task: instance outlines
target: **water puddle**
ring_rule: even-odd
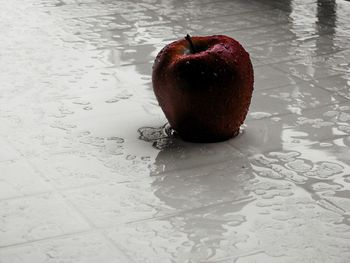
[[[163,125],[163,126],[155,128],[151,127],[143,127],[138,129],[139,136],[139,140],[140,139],[147,142],[151,142],[153,147],[159,150],[161,150],[174,146],[176,143],[176,139],[179,139],[176,135],[176,131],[173,130],[168,123],[167,123]]]

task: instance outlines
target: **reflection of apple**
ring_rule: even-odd
[[[191,37],[187,34],[186,38],[170,43],[159,52],[154,63],[152,78],[154,92],[162,109],[172,128],[185,140],[200,142],[212,142],[225,140],[236,136],[247,114],[253,90],[253,70],[249,55],[237,41],[227,36],[219,35],[200,37]]]

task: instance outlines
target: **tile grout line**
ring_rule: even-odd
[[[115,242],[111,243],[110,237],[109,239],[102,230],[102,233],[89,218],[72,202],[65,196],[64,192],[59,189],[54,185],[51,184],[51,180],[50,179],[50,183],[55,190],[55,191],[52,192],[60,196],[70,208],[74,211],[87,223],[89,227],[90,228],[85,231],[87,232],[94,231],[98,231],[102,236],[108,240],[108,242],[112,244],[115,249],[117,249],[119,254],[121,254],[131,262],[131,260],[128,255],[126,255],[122,249],[115,244],[113,243]],[[42,174],[41,172],[37,170],[38,174]],[[74,234],[75,233],[71,234],[74,235]],[[80,232],[83,233],[85,232]]]
[[[21,160],[27,163],[31,167],[32,167],[37,174],[46,181],[53,187],[54,191],[47,191],[39,192],[32,194],[1,199],[0,202],[5,201],[9,201],[24,198],[34,197],[54,193],[60,193],[75,190],[87,188],[97,184],[91,183],[79,186],[75,186],[70,188],[57,188],[56,185],[53,185],[53,181],[49,178],[43,175],[34,164],[20,152],[10,144],[9,144],[16,152],[20,154],[19,158],[12,160],[17,161]],[[186,167],[175,170],[165,171],[167,172],[161,172],[154,176],[167,176],[165,175],[176,173],[176,171],[184,171],[193,169],[203,166],[200,164],[194,166]],[[308,112],[328,107],[332,105],[339,104],[343,104],[347,101],[343,101],[345,102],[324,104],[318,107],[305,109],[302,111]],[[136,183],[140,181],[138,180],[132,181],[128,180],[127,181],[103,182],[98,183],[97,185],[104,185],[107,184],[112,183],[117,185],[121,185],[129,183]],[[263,118],[258,120],[269,119],[276,117],[281,117],[289,115],[296,115],[292,113],[287,112],[285,113],[279,114],[268,117]],[[227,161],[232,160],[230,157],[226,159],[221,159],[205,165],[208,167],[219,163],[223,163]],[[241,150],[236,148],[237,147],[229,143],[226,144],[232,147],[240,153],[245,155]],[[345,138],[349,136],[345,134],[346,135],[340,135],[336,138]],[[329,138],[323,138],[322,142],[331,139]],[[248,122],[257,121],[257,120],[253,119],[248,120]],[[58,155],[66,153],[67,152],[57,152]],[[238,155],[233,159],[238,159],[239,157]],[[275,89],[274,87],[270,89]],[[318,86],[316,87],[323,88]],[[348,98],[344,98],[345,100]]]
[[[82,219],[88,224],[89,227],[90,228],[84,231],[79,231],[72,233],[67,234],[68,235],[72,235],[79,233],[87,233],[91,231],[91,230],[95,231],[97,230],[94,224],[69,200],[64,195],[56,186],[52,184],[52,180],[51,180],[42,174],[32,162],[29,162],[27,158],[15,147],[11,144],[10,144],[16,151],[21,156],[20,159],[22,159],[31,167],[32,167],[37,174],[44,179],[48,180],[49,184],[53,187],[54,191],[52,191],[45,193],[38,194],[37,196],[48,194],[55,194],[59,195],[72,210],[79,214]],[[111,243],[115,249],[117,249],[120,254],[124,255],[124,257],[131,261],[131,259],[113,242],[112,244],[111,242],[110,238],[107,237],[104,232],[100,233],[107,239],[109,243]],[[66,234],[53,236],[43,239],[39,239],[42,240],[49,240],[55,238],[55,237],[66,236]],[[10,245],[8,246],[0,246],[0,249],[13,246],[14,245]],[[28,242],[18,243],[24,245],[30,243],[30,241]],[[20,199],[22,198],[20,197],[16,198],[13,199]],[[23,198],[27,198],[25,197],[21,196]],[[1,203],[3,201],[1,200],[0,200]]]
[[[13,247],[24,246],[28,244],[45,242],[46,241],[60,239],[58,238],[72,237],[76,235],[82,235],[90,233],[99,233],[111,242],[125,255],[125,254],[119,246],[105,234],[105,231],[127,225],[131,225],[138,224],[145,222],[147,222],[175,217],[184,214],[220,205],[232,203],[237,204],[254,201],[256,199],[252,196],[247,196],[249,197],[238,199],[233,199],[225,201],[188,209],[182,210],[174,213],[170,213],[165,215],[140,219],[106,226],[100,227],[95,226],[95,227],[89,229],[58,235],[22,242],[12,244],[3,246],[0,246],[0,250],[1,250]]]

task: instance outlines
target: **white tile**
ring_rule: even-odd
[[[295,52],[295,47],[293,46],[291,41],[281,42],[278,41],[276,42],[261,44],[257,44],[253,46],[248,49],[250,54],[252,58],[260,60],[263,64],[267,65],[279,63],[283,64],[287,62],[292,61],[298,58],[302,58],[302,55]],[[254,39],[252,42],[254,43]]]
[[[243,132],[236,137],[228,142],[241,151],[249,154],[281,149],[296,148],[304,145],[308,145],[335,137],[349,135],[349,112],[350,108],[347,102],[336,104],[308,110],[300,114],[290,114],[272,117],[262,114],[253,120],[247,120]]]
[[[237,203],[227,203],[220,205],[216,205],[206,209],[198,210],[185,214],[174,217],[126,225],[108,230],[106,233],[128,256],[132,256],[135,262],[182,262],[188,260],[195,262],[211,262],[216,259],[230,255],[240,255],[239,244],[247,241],[247,233],[238,232],[238,226],[245,223],[245,217],[239,213],[240,209],[250,201],[245,200]]]
[[[164,174],[151,174],[151,177],[137,183],[109,184],[105,184],[68,191],[64,194],[75,206],[79,210],[97,226],[103,227],[169,215],[192,209],[215,204],[226,201],[246,199],[249,198],[243,189],[245,184],[251,177],[248,158],[244,157],[238,159],[234,159],[212,165],[205,166],[203,165],[196,168],[190,169],[175,170]],[[161,170],[164,164],[161,159],[157,159],[154,165],[156,170]]]
[[[251,168],[249,164],[250,162],[247,157],[242,157],[206,166],[204,165],[196,168],[181,170],[177,170],[167,173],[158,175],[153,177],[152,187],[154,195],[165,204],[172,208],[177,212],[201,207],[218,204],[222,202],[245,199],[249,199],[250,195],[246,193],[244,189],[248,181],[253,177]]]
[[[69,206],[63,198],[55,194],[45,194],[40,196],[27,197],[3,201],[0,201],[0,230],[0,247],[51,237],[82,231],[88,229],[89,226],[85,220],[75,211]]]
[[[301,261],[305,259],[318,260],[325,258],[330,261],[341,262],[348,254],[349,245],[347,241],[349,227],[345,225],[337,226],[333,225],[341,220],[341,216],[333,212],[324,210],[305,192],[298,192],[295,186],[284,182],[257,182],[250,184],[251,190],[256,192],[256,200],[246,200],[234,203],[227,203],[189,212],[178,216],[136,223],[114,228],[105,232],[128,255],[133,257],[136,262],[156,262],[160,260],[164,262],[191,260],[195,262],[234,262],[251,258],[258,259],[264,259],[272,257],[289,262],[294,260]],[[334,242],[342,248],[334,249]],[[333,238],[324,238],[328,234]],[[252,257],[260,253],[260,257]],[[336,253],[341,250],[344,254]],[[325,252],[322,248],[328,248]],[[305,246],[309,247],[306,251]]]
[[[318,87],[311,83],[305,82],[299,82],[294,84],[271,89],[258,89],[254,91],[247,119],[257,119],[263,116],[271,116],[289,113],[293,113],[301,115],[307,109],[318,108],[327,105],[345,101],[345,99],[339,95],[334,94]]]
[[[233,15],[219,16],[208,19],[204,18],[197,20],[184,21],[185,29],[186,27],[189,32],[193,32],[193,34],[200,35],[224,34],[226,34],[234,38],[240,35],[239,33],[233,33],[230,31],[243,30],[249,30],[249,28],[256,27],[256,23],[249,20],[247,14],[235,14]]]
[[[327,90],[333,93],[335,93],[345,97],[350,100],[350,74],[340,74],[342,75],[338,75],[325,78],[317,79],[314,80],[314,83]]]
[[[311,56],[306,54],[303,59],[296,60],[284,62],[282,63],[274,64],[274,67],[278,68],[283,71],[287,74],[294,76],[307,81],[312,80],[317,78],[321,78],[328,77],[339,74],[339,72],[334,68],[332,68],[332,60],[327,56]]]
[[[160,150],[155,158],[155,164],[157,164],[157,172],[167,172],[205,165],[212,164],[224,161],[229,161],[233,159],[240,158],[242,154],[236,149],[230,146],[228,142],[200,144],[196,143],[185,142],[178,138],[175,139],[169,138],[163,139],[155,139],[150,142]]]
[[[0,162],[4,161],[13,160],[20,158],[20,154],[11,146],[6,141],[1,138],[0,139]]]
[[[257,90],[261,90],[279,87],[289,85],[294,85],[299,82],[301,81],[297,78],[292,75],[279,70],[272,67],[268,65],[261,65],[263,66],[258,66],[254,68],[254,89]]]
[[[248,47],[253,50],[252,47],[261,47],[260,51],[261,50],[269,50],[272,54],[276,55],[274,49],[278,50],[279,47],[285,47],[290,45],[290,41],[296,38],[295,34],[291,31],[288,25],[284,24],[279,24],[263,26],[264,24],[256,23],[256,27],[251,29],[234,31],[230,32],[230,28],[227,28],[229,34],[235,36],[243,45]],[[273,10],[273,15],[274,13],[276,19],[279,15],[278,10]],[[248,20],[255,14],[246,14]],[[279,58],[279,59],[286,60],[286,57],[282,58],[281,56],[275,56]],[[274,58],[273,56],[269,56],[270,60]],[[260,13],[259,16],[255,16],[260,18]],[[271,63],[272,61],[268,62]]]
[[[79,262],[199,262],[249,263],[256,262],[333,262],[346,263],[350,257],[349,234],[350,135],[349,78],[350,38],[349,1],[290,0],[286,1],[261,0],[177,1],[149,0],[136,1],[62,0],[28,1],[10,0],[1,5],[0,115],[0,263]],[[225,142],[212,144],[193,144],[168,136],[163,127],[166,121],[152,91],[152,64],[157,53],[168,43],[187,35],[226,34],[238,40],[250,54],[255,70],[255,90],[249,114],[241,135]]]
[[[348,194],[350,163],[345,164],[337,152],[342,151],[344,156],[348,154],[348,147],[338,145],[335,141],[333,147],[323,144],[304,147],[302,151],[294,150],[272,151],[265,154],[258,154],[248,160],[247,165],[253,169],[255,175],[241,185],[237,181],[237,187],[243,189],[246,194],[245,198],[231,202],[226,202],[185,212],[172,217],[167,217],[114,227],[106,232],[126,254],[133,255],[136,262],[155,262],[159,258],[163,261],[179,261],[190,259],[196,262],[246,262],[269,259],[271,257],[288,262],[295,260],[303,262],[305,258],[319,261],[325,258],[330,261],[341,262],[347,257],[349,248],[348,240],[349,236],[348,213],[350,208]],[[142,246],[142,253],[138,252]],[[333,247],[336,242],[337,248]]]
[[[54,190],[47,180],[39,175],[26,161],[22,160],[16,160],[12,161],[0,162],[0,200],[29,195],[46,192]]]
[[[155,196],[152,185],[146,181],[144,182],[136,183],[114,184],[104,184],[75,190],[67,191],[64,194],[73,204],[79,210],[96,226],[103,227],[134,221],[165,215],[165,214],[174,212],[174,210],[165,204]]]
[[[62,237],[43,241],[35,242],[19,246],[14,246],[6,248],[0,249],[0,263],[35,263],[58,262],[94,263],[96,262],[113,263],[127,263],[132,262],[123,253],[119,251],[105,238],[101,234],[93,233],[86,234],[72,235],[66,237]]]
[[[38,171],[51,181],[51,184],[60,189],[65,189],[74,188],[86,185],[92,185],[107,182],[121,182],[130,180],[130,177],[123,173],[105,165],[107,163],[94,156],[76,152],[55,154],[50,156],[31,159],[31,162],[36,166]],[[120,159],[114,158],[115,162]]]

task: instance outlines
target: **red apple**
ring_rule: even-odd
[[[239,133],[239,129],[246,117],[252,97],[254,77],[252,65],[249,55],[239,42],[227,36],[222,35],[187,37],[168,44],[160,51],[155,60],[153,67],[152,79],[154,92],[163,111],[171,126],[183,140],[197,142],[214,142],[226,140],[235,136]]]

